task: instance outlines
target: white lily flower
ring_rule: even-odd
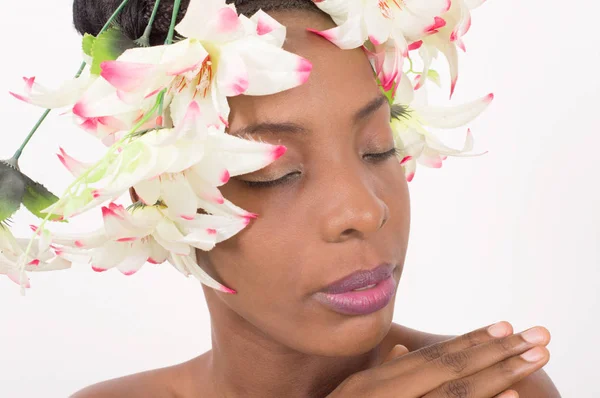
[[[399,82],[404,58],[408,55],[409,45],[427,35],[434,33],[447,22],[440,16],[446,12],[450,6],[450,0],[430,0],[425,2],[421,0],[383,0],[379,1],[367,0],[315,0],[315,4],[322,10],[330,15],[338,26],[322,32],[314,31],[343,49],[360,48],[368,39],[375,48],[375,54],[370,54],[376,72],[386,92]]]
[[[312,66],[308,60],[282,49],[285,28],[261,11],[251,19],[237,15],[234,5],[227,5],[224,0],[213,0],[207,1],[191,0],[183,20],[176,27],[177,31],[188,38],[175,44],[126,50],[117,60],[103,62],[101,76],[117,89],[117,96],[129,104],[136,104],[145,99],[151,98],[163,89],[167,89],[166,96],[167,102],[173,99],[170,109],[174,125],[178,125],[193,102],[200,108],[204,125],[228,124],[229,108],[226,97],[241,95],[264,95],[276,93],[301,85],[307,80]],[[95,114],[94,100],[83,105]]]
[[[29,277],[25,274],[21,282],[21,270],[18,264],[25,263],[24,271],[29,272],[40,272],[65,269],[70,268],[71,262],[67,251],[63,250],[52,244],[52,240],[48,231],[38,234],[27,256],[24,255],[30,239],[15,238],[6,225],[0,224],[0,274],[4,274],[14,282],[26,288],[30,287]]]
[[[407,179],[410,183],[414,176],[417,163],[434,168],[442,168],[442,161],[449,156],[475,156],[480,154],[468,154],[473,148],[473,138],[469,129],[462,149],[454,149],[445,145],[428,130],[432,129],[451,129],[463,126],[473,120],[486,109],[495,97],[491,93],[475,101],[452,107],[439,107],[428,105],[425,88],[415,92],[408,79],[405,75],[402,80],[394,102],[393,111],[397,113],[391,123],[396,146],[400,150],[401,158],[401,163],[404,167]]]
[[[206,285],[218,290],[231,293],[231,290],[217,282],[194,262],[190,264],[190,259],[195,259],[195,248],[207,251],[212,249],[216,244],[233,236],[248,224],[249,220],[239,218],[197,214],[194,218],[187,220],[171,220],[160,206],[145,206],[128,211],[122,206],[111,202],[107,207],[102,207],[104,226],[98,230],[86,234],[70,235],[57,235],[56,241],[65,247],[69,247],[86,256],[94,271],[103,272],[114,267],[125,275],[133,275],[147,262],[154,264],[161,264],[167,261],[186,276],[192,274]],[[182,257],[186,258],[186,266],[182,267]]]

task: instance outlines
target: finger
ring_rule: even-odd
[[[469,387],[460,384],[464,378],[482,371],[507,359],[515,357],[536,346],[546,346],[550,341],[551,335],[546,328],[536,327],[521,333],[512,335],[499,339],[494,339],[489,342],[470,347],[461,351],[450,352],[419,367],[408,369],[398,375],[398,382],[402,382],[402,379],[417,381],[408,388],[412,391],[407,391],[409,396],[421,396],[450,381],[456,381],[455,385],[450,383],[450,387],[463,388]],[[511,384],[494,392],[496,394],[504,390]],[[525,363],[524,360],[517,363]],[[484,397],[493,396],[489,394]],[[469,398],[470,395],[463,395]],[[413,353],[405,355],[407,357]]]
[[[524,358],[524,355],[509,358],[482,371],[465,378],[450,381],[444,384],[423,397],[424,398],[446,398],[450,396],[458,396],[453,394],[460,392],[460,397],[485,398],[503,391],[534,372],[540,369],[548,362],[550,357],[549,352],[546,347],[538,346],[526,352],[530,355]]]
[[[497,395],[493,398],[519,398],[519,395],[517,391],[513,390],[507,390],[502,393],[498,395]]]
[[[488,342],[501,337],[510,335],[514,332],[512,326],[509,322],[503,321],[470,332],[466,334],[419,349],[403,356],[401,363],[396,363],[392,360],[381,367],[381,371],[385,376],[389,371],[389,376],[393,376],[409,369],[416,368],[441,357],[446,354],[458,352],[471,347]],[[491,329],[494,334],[489,333]]]
[[[383,362],[384,363],[406,354],[409,352],[408,348],[402,345],[397,345],[393,347],[393,348],[388,354],[385,358]]]

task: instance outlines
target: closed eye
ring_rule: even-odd
[[[285,175],[282,177],[275,180],[261,181],[256,181],[240,180],[245,184],[250,187],[257,188],[265,188],[280,185],[284,185],[288,183],[293,180],[295,176],[302,173],[299,171],[295,171]]]
[[[390,150],[382,153],[368,154],[366,154],[362,157],[366,158],[371,159],[375,161],[381,161],[386,160],[394,156],[395,156],[397,157],[401,155],[401,150],[395,147]]]

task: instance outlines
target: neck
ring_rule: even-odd
[[[233,311],[211,292],[206,296],[211,310],[212,348],[207,357],[204,380],[209,380],[213,385],[214,397],[257,397],[264,398],[285,396],[286,398],[305,397],[324,397],[330,393],[350,375],[377,365],[382,361],[381,343],[367,352],[357,356],[328,357],[319,355],[313,355],[297,351],[274,340]],[[206,390],[207,386],[197,386]]]

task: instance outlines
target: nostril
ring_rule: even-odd
[[[342,236],[350,236],[357,231],[354,229],[347,229],[342,232]]]
[[[383,226],[387,223],[388,219],[388,217],[384,217],[379,227],[379,229],[383,228]]]

